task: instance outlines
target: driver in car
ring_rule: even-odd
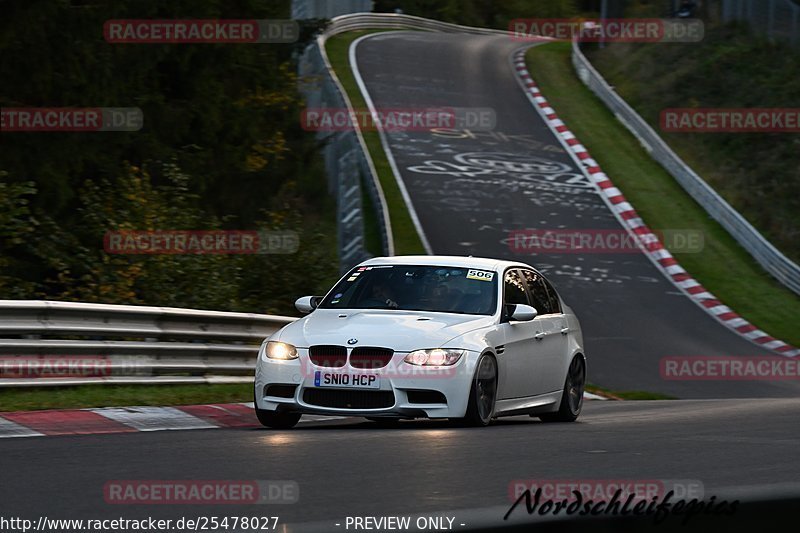
[[[398,304],[394,300],[394,295],[386,280],[377,279],[372,285],[370,289],[371,291],[364,303],[371,306],[379,304],[392,309],[398,308]]]
[[[461,297],[461,292],[456,289],[450,289],[446,283],[439,283],[430,290],[430,296],[429,300],[433,310],[450,311],[454,310],[457,306]]]

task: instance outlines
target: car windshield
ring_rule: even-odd
[[[373,265],[354,269],[332,289],[318,307],[330,309],[390,309],[484,315],[492,315],[496,308],[497,293],[495,272],[487,270],[440,266]]]

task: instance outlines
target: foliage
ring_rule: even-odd
[[[751,33],[744,26],[734,24],[709,28],[702,43],[650,44],[617,44],[591,53],[589,57],[619,93],[658,131],[660,111],[668,108],[797,108],[800,103],[800,56],[786,43],[772,42]],[[665,140],[729,202],[781,250],[796,261],[800,259],[800,223],[796,215],[800,210],[800,135],[783,133],[664,133]]]
[[[648,226],[657,230],[690,228],[703,234],[703,249],[693,253],[672,249],[682,266],[708,290],[746,319],[771,335],[793,345],[800,343],[796,317],[800,315],[800,298],[772,277],[701,207],[691,199],[673,177],[651,157],[638,140],[579,79],[570,60],[571,43],[554,43],[532,48],[527,54],[529,71],[533,72],[538,86],[555,110],[632,204]]]
[[[291,304],[297,296],[321,290],[338,272],[331,226],[334,215],[314,137],[301,129],[299,116],[303,103],[297,89],[295,54],[306,45],[321,21],[313,21],[302,28],[300,42],[293,44],[111,44],[103,38],[103,22],[112,19],[270,19],[289,17],[289,0],[262,2],[257,0],[160,2],[156,0],[82,1],[38,0],[0,3],[0,49],[2,53],[0,103],[3,107],[139,107],[144,114],[144,127],[136,132],[51,133],[3,133],[0,149],[0,297],[57,299],[293,313]],[[266,228],[296,231],[300,237],[300,250],[293,255],[142,256],[110,255],[103,251],[103,234],[117,229],[252,230]]]
[[[507,29],[510,21],[515,18],[550,17],[573,17],[584,11],[592,9],[595,2],[578,0],[538,0],[534,2],[527,0],[506,0],[502,1],[484,0],[375,0],[375,12],[391,12],[399,9],[406,14],[471,26]]]

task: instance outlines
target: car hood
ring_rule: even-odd
[[[408,311],[380,310],[338,310],[318,309],[309,315],[284,327],[276,339],[300,347],[306,347],[319,344],[328,344],[348,346],[348,340],[356,338],[358,343],[350,346],[371,346],[392,348],[396,351],[405,352],[419,349],[443,347],[456,348],[461,346],[444,346],[448,341],[473,330],[489,326],[494,323],[494,316],[486,316]]]

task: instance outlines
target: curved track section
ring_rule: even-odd
[[[580,315],[586,332],[591,380],[611,387],[660,391],[691,398],[773,396],[767,399],[694,399],[656,402],[586,402],[581,418],[574,424],[546,424],[525,416],[502,419],[489,428],[468,429],[436,421],[401,422],[397,428],[383,429],[360,418],[306,422],[289,431],[251,429],[138,432],[100,435],[0,439],[2,517],[83,519],[278,516],[278,530],[346,531],[344,518],[423,515],[454,518],[453,531],[486,524],[499,525],[512,500],[508,489],[521,480],[698,480],[705,496],[740,497],[745,501],[764,490],[799,495],[800,463],[792,459],[800,443],[800,401],[795,383],[719,382],[666,382],[659,378],[659,358],[670,355],[767,355],[718,324],[674,288],[642,254],[520,257],[545,269]],[[532,108],[516,82],[509,57],[516,45],[506,38],[401,32],[361,40],[354,55],[371,99],[380,107],[462,106],[495,108],[498,126],[493,132],[449,131],[392,134],[386,137],[401,179],[434,252],[514,257],[506,239],[510,230],[530,227],[620,229],[617,221]],[[299,486],[298,503],[278,505],[113,504],[104,495],[104,487],[114,480],[286,480]]]
[[[660,359],[672,356],[766,356],[772,354],[727,330],[687,298],[642,253],[566,254],[521,254],[514,251],[508,238],[512,231],[533,228],[581,230],[624,230],[593,186],[534,109],[516,79],[511,56],[519,44],[506,37],[393,31],[366,37],[354,45],[355,71],[375,108],[490,107],[496,112],[496,127],[491,131],[454,130],[390,132],[384,134],[398,177],[433,253],[463,255],[470,254],[529,261],[551,277],[582,320],[589,358],[590,381],[613,389],[654,391],[685,398],[792,396],[800,392],[798,383],[745,381],[729,382],[664,380],[660,372]]]
[[[559,137],[565,147],[584,168],[585,174],[593,181],[620,223],[648,244],[646,252],[651,261],[680,289],[691,299],[722,324],[757,345],[788,357],[800,356],[800,350],[778,339],[772,337],[749,322],[721,302],[686,271],[660,241],[657,235],[646,225],[633,206],[628,203],[624,195],[612,182],[582,144],[561,120],[543,96],[529,74],[525,64],[525,49],[515,53],[515,67],[522,83],[532,102],[555,135]]]

